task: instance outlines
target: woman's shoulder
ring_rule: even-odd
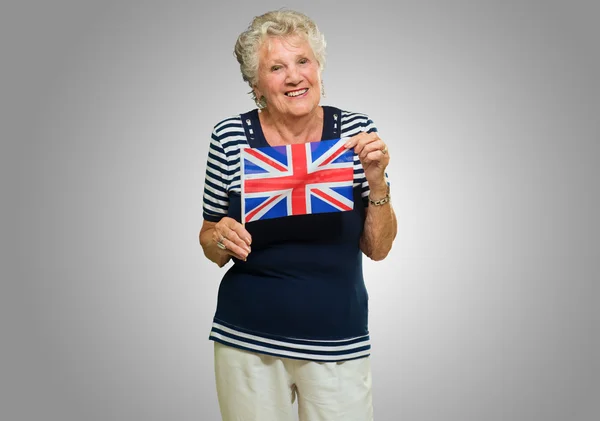
[[[241,114],[234,114],[236,115],[231,115],[218,121],[213,128],[213,133],[218,136],[226,135],[226,134],[237,130],[235,129],[243,130],[242,122],[241,118]]]
[[[257,108],[249,111],[242,113],[231,115],[218,121],[218,123],[214,125],[213,131],[213,135],[216,135],[218,137],[230,135],[238,135],[244,132],[244,128],[242,120],[244,118],[248,118],[257,119]]]
[[[368,118],[368,116],[366,113],[339,108],[341,112],[343,117],[361,117]]]
[[[341,113],[341,127],[343,132],[354,131],[358,130],[361,131],[370,131],[374,126],[373,122],[368,114],[361,112],[346,110],[347,109],[338,108]]]
[[[338,110],[341,114],[342,123],[349,121],[362,121],[366,123],[370,118],[368,114],[362,112],[352,111],[341,107],[331,106],[324,106],[334,110]]]
[[[241,145],[247,145],[248,142],[245,129],[242,120],[246,113],[242,113],[229,116],[220,120],[214,125],[212,134],[211,147],[213,149],[225,151],[227,155],[237,154]]]

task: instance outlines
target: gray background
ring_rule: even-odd
[[[222,271],[205,259],[198,244],[204,169],[210,132],[218,120],[253,107],[231,51],[236,38],[254,16],[281,6],[296,7],[315,19],[328,40],[328,61],[324,75],[327,104],[370,114],[390,148],[393,201],[399,220],[399,235],[386,261],[364,263],[369,296],[376,420],[592,421],[600,418],[599,313],[598,307],[599,237],[600,11],[597,1],[393,2],[369,1],[354,5],[275,1],[231,2],[145,2],[123,1],[13,1],[0,7],[1,86],[2,289],[0,296],[0,420],[178,421],[219,420],[212,367],[212,343],[207,340]]]

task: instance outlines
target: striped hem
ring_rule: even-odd
[[[325,362],[334,362],[355,359],[369,356],[371,347],[369,334],[341,340],[313,340],[279,337],[271,338],[248,333],[238,329],[215,321],[212,326],[209,339],[231,346],[249,351],[286,358]]]

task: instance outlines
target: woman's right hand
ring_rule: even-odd
[[[251,236],[241,223],[230,217],[224,217],[218,222],[214,224],[211,237],[213,244],[213,246],[218,248],[219,252],[228,254],[229,255],[245,261],[251,250],[250,245],[252,240]]]

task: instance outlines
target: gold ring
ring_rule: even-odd
[[[384,155],[388,153],[387,146],[384,146],[384,147],[381,151]]]
[[[219,248],[223,250],[226,250],[227,248],[221,241],[217,241],[216,243]]]

